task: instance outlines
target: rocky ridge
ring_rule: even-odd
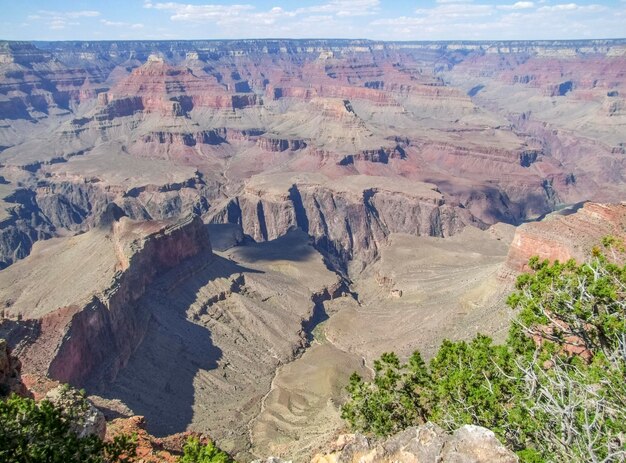
[[[15,280],[5,278],[2,285],[5,299],[5,316],[9,318],[3,324],[5,335],[17,345],[16,352],[29,363],[31,370],[80,387],[91,381],[99,382],[103,377],[112,380],[143,338],[150,313],[132,308],[134,302],[143,295],[145,289],[158,274],[176,265],[186,258],[202,252],[210,254],[211,250],[205,228],[199,218],[191,218],[173,225],[154,222],[134,225],[126,218],[103,225],[103,229],[91,231],[78,245],[79,254],[83,252],[82,245],[109,246],[109,256],[104,262],[104,274],[101,287],[86,285],[64,298],[61,294],[44,299],[36,295],[34,287],[29,286],[29,278],[39,278],[25,267],[18,289]],[[51,265],[65,265],[62,260],[49,259]],[[30,297],[40,298],[39,304],[30,305]],[[62,246],[58,259],[65,259]]]
[[[434,185],[369,176],[354,176],[338,181],[332,181],[322,175],[300,175],[294,178],[283,175],[256,176],[246,184],[243,193],[225,205],[211,220],[218,222],[226,221],[240,224],[244,233],[257,241],[273,240],[298,227],[312,237],[318,249],[325,251],[328,258],[335,258],[339,268],[349,263],[355,268],[371,262],[378,256],[378,249],[391,233],[445,237],[456,233],[473,220],[472,216],[458,209],[448,206]]]
[[[514,463],[519,460],[513,452],[502,445],[491,431],[480,426],[466,425],[449,434],[430,422],[422,426],[410,428],[386,439],[379,443],[371,442],[362,435],[345,436],[339,439],[335,445],[336,450],[328,455],[314,457],[312,463],[358,462],[365,460],[375,462],[435,462],[450,463],[454,462],[473,463]]]
[[[385,463],[389,462],[410,463],[414,462],[427,463],[514,463],[519,461],[518,457],[511,451],[502,445],[490,430],[478,426],[466,425],[449,434],[431,422],[421,426],[409,428],[395,435],[379,440],[371,439],[359,434],[341,435],[335,443],[330,445],[329,453],[316,455],[311,459],[311,463],[335,463],[339,462],[356,463],[366,461],[374,463]],[[281,463],[285,460],[271,457],[266,460],[255,460],[255,463]]]
[[[540,222],[533,222],[522,225],[517,229],[510,248],[503,274],[510,272],[514,274],[529,270],[528,265],[529,259],[534,256],[552,261],[557,260],[564,262],[571,259],[581,262],[590,256],[594,247],[601,247],[602,239],[606,236],[612,236],[620,240],[626,239],[626,204],[608,204],[586,203],[575,208],[553,213]]]

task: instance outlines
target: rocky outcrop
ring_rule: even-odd
[[[30,308],[44,314],[30,317],[26,307],[13,328],[8,326],[9,331],[23,330],[28,325],[29,336],[23,336],[19,345],[20,356],[26,360],[33,372],[46,374],[55,379],[77,386],[83,386],[88,382],[95,385],[105,379],[112,380],[142,339],[150,316],[149,311],[136,309],[133,304],[143,295],[146,288],[159,274],[177,265],[186,258],[203,253],[209,258],[211,250],[206,228],[198,217],[190,216],[185,220],[172,224],[157,222],[136,223],[124,217],[118,222],[113,222],[110,234],[111,251],[115,256],[115,268],[106,270],[113,273],[112,281],[103,288],[91,288],[92,293],[85,302],[78,300],[64,307]],[[105,232],[94,230],[92,234]]]
[[[344,156],[338,163],[339,165],[344,166],[354,164],[355,161],[366,161],[387,164],[390,159],[406,159],[406,154],[404,150],[401,146],[398,145],[394,148],[381,148],[377,150],[364,150],[359,153]]]
[[[222,133],[217,130],[207,130],[193,133],[191,132],[169,132],[164,131],[152,132],[143,136],[142,141],[145,143],[155,143],[173,145],[179,144],[191,147],[200,144],[217,145],[226,141]]]
[[[22,365],[19,359],[13,355],[5,339],[0,339],[0,398],[12,394],[16,394],[25,397],[30,395],[23,382],[21,376]]]
[[[443,237],[455,234],[473,219],[463,211],[447,205],[433,185],[415,183],[396,179],[392,180],[379,177],[353,176],[334,182],[322,176],[301,176],[292,180],[280,175],[263,177],[249,182],[244,192],[213,217],[213,222],[227,222],[241,224],[244,233],[256,241],[266,241],[275,239],[298,227],[310,235],[315,241],[317,248],[336,259],[344,269],[351,260],[356,268],[374,260],[378,253],[378,248],[390,233],[406,233],[418,236],[422,235]]]
[[[113,224],[114,245],[119,264],[119,270],[111,286],[73,316],[65,333],[64,340],[50,365],[49,374],[56,379],[73,384],[83,384],[88,380],[94,381],[96,370],[108,380],[112,380],[143,337],[148,314],[132,309],[133,302],[142,296],[148,284],[159,274],[175,266],[186,258],[202,252],[210,253],[211,249],[206,229],[198,217],[189,217],[186,221],[164,226],[156,223],[134,225],[126,220]],[[137,239],[127,239],[138,233],[137,227],[146,235]]]
[[[320,97],[329,98],[352,99],[362,99],[381,104],[388,104],[393,103],[393,99],[389,95],[384,92],[369,88],[365,88],[342,86],[320,86],[315,87],[311,86],[305,87],[294,86],[282,87],[274,87],[268,86],[267,94],[275,99],[286,98],[309,100]]]
[[[306,142],[302,140],[292,139],[285,139],[265,137],[259,137],[257,140],[257,146],[262,149],[266,151],[275,152],[280,152],[288,150],[290,151],[294,151],[305,148],[307,146]]]
[[[589,257],[594,246],[599,246],[604,236],[611,235],[621,239],[626,239],[626,204],[608,204],[586,203],[581,207],[552,213],[541,221],[524,224],[517,229],[508,255],[505,268],[507,272],[515,273],[528,270],[528,262],[531,257],[537,256],[541,259],[556,260],[563,262],[572,259],[582,262]]]
[[[418,427],[413,427],[381,441],[371,440],[360,434],[343,435],[332,445],[329,453],[315,455],[310,463],[357,463],[366,461],[374,463],[516,463],[520,460],[515,454],[500,443],[492,431],[478,426],[466,425],[449,434],[431,422]],[[255,463],[281,463],[285,461],[271,457],[265,460],[255,460]]]
[[[192,69],[182,66],[173,66],[158,58],[148,60],[144,65],[132,71],[130,75],[116,84],[106,95],[99,96],[99,102],[102,107],[96,116],[96,120],[110,119],[132,115],[136,111],[159,114],[164,116],[187,117],[194,108],[231,109],[240,109],[262,103],[255,94],[232,94],[218,82],[214,76],[206,74],[202,69]]]
[[[101,439],[104,439],[106,432],[106,421],[103,413],[94,406],[81,392],[66,385],[60,385],[47,393],[44,399],[50,401],[70,423],[70,429],[80,438],[84,438],[90,436],[96,436]]]
[[[0,269],[5,268],[17,260],[26,257],[30,252],[34,242],[52,237],[54,233],[54,229],[41,212],[37,206],[34,193],[26,189],[19,189],[4,200],[15,204],[9,212],[9,217],[0,223]]]
[[[5,219],[0,221],[0,270],[29,255],[35,242],[70,233],[82,233],[97,226],[108,209],[117,209],[118,216],[125,215],[136,220],[167,220],[184,216],[191,212],[200,214],[208,210],[210,197],[218,192],[207,184],[197,172],[178,182],[155,184],[144,184],[134,187],[107,184],[100,179],[68,174],[61,169],[61,175],[49,176],[35,183],[25,183],[3,199],[11,206]],[[33,166],[35,172],[43,166]]]
[[[32,188],[19,188],[12,194],[5,198],[6,202],[16,204],[10,209],[9,217],[0,223],[0,268],[4,268],[29,254],[33,245],[36,241],[48,239],[66,231],[77,232],[84,231],[92,227],[115,196],[115,192],[92,183],[63,181],[57,182],[42,181]]]

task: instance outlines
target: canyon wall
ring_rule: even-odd
[[[349,263],[357,272],[378,257],[378,249],[391,233],[404,233],[416,236],[427,236],[444,237],[453,235],[474,220],[474,225],[479,225],[472,216],[461,209],[449,206],[434,185],[397,180],[392,182],[382,177],[353,176],[340,181],[333,181],[321,175],[301,176],[291,179],[283,175],[267,175],[253,178],[246,186],[243,193],[224,206],[211,220],[218,222],[225,221],[241,225],[244,233],[256,241],[273,240],[298,227],[310,236],[319,250],[345,270]]]
[[[551,214],[542,221],[524,224],[517,229],[508,254],[504,272],[517,273],[529,270],[528,262],[531,257],[537,256],[542,260],[547,259],[551,261],[558,260],[562,262],[572,259],[582,263],[591,256],[594,246],[603,251],[602,239],[608,235],[622,241],[626,238],[626,204],[609,204],[585,203],[575,208]]]
[[[211,248],[205,227],[199,217],[191,217],[171,225],[156,222],[134,223],[125,218],[111,224],[112,230],[93,230],[90,234],[108,233],[109,250],[115,257],[114,269],[108,269],[112,279],[101,288],[89,288],[83,302],[79,300],[65,307],[47,306],[42,316],[32,317],[27,306],[22,307],[19,299],[6,310],[10,320],[3,323],[9,339],[21,338],[16,349],[34,371],[41,374],[47,374],[57,380],[79,386],[113,380],[142,340],[151,314],[134,305],[155,277],[189,257],[204,253],[210,260]],[[11,298],[11,287],[3,287],[4,297]],[[24,327],[28,327],[30,336],[22,337]],[[63,267],[55,270],[62,273]]]
[[[342,262],[356,257],[365,262],[375,258],[377,243],[394,230],[420,235],[447,236],[469,223],[480,227],[502,221],[516,225],[566,205],[588,200],[610,202],[623,198],[626,167],[623,161],[626,82],[622,73],[626,52],[625,40],[505,42],[381,42],[362,40],[254,40],[246,41],[96,42],[0,42],[0,267],[5,267],[28,255],[36,241],[93,229],[107,204],[113,202],[130,217],[143,220],[182,217],[191,212],[205,215],[205,220],[240,223],[250,238],[267,241],[296,226],[309,231],[319,247],[335,252]],[[357,192],[358,201],[321,189],[297,185],[287,185],[280,198],[257,200],[247,187],[253,177],[269,171],[293,175],[320,173],[332,179],[366,176],[434,184],[445,203],[437,206],[399,207],[403,191]],[[340,201],[337,223],[327,220],[336,208],[332,200]]]

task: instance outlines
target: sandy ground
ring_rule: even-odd
[[[109,234],[103,230],[95,229],[90,232],[66,238],[56,238],[35,243],[33,251],[28,258],[17,262],[0,273],[0,303],[7,313],[15,315],[20,314],[26,318],[38,318],[61,307],[83,303],[110,285],[115,272],[117,260]]]

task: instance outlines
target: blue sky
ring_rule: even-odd
[[[70,1],[48,0],[0,0],[0,39],[35,40],[176,39],[267,38],[365,38],[387,40],[479,40],[605,38],[626,37],[626,0],[433,0],[421,1],[391,0],[304,0],[300,1],[266,0],[253,1],[201,0],[164,1],[154,0],[82,0]]]

